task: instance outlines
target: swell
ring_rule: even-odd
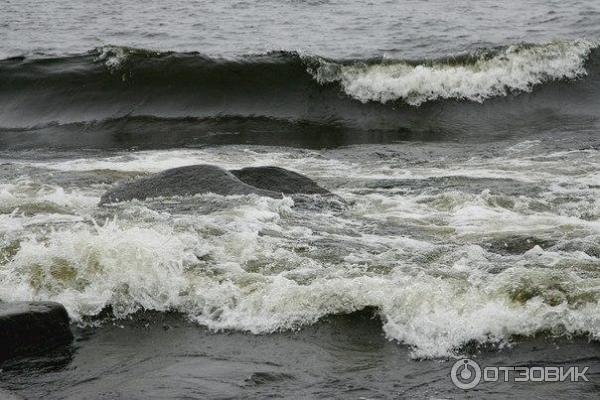
[[[265,129],[284,141],[305,143],[307,132],[343,132],[363,138],[357,141],[400,140],[417,136],[444,138],[453,137],[524,135],[558,126],[594,130],[600,115],[600,50],[589,42],[577,41],[539,45],[525,45],[485,50],[453,58],[411,61],[378,59],[360,60],[330,60],[284,52],[244,57],[236,60],[212,59],[196,53],[157,52],[116,47],[99,48],[86,54],[44,59],[13,58],[0,61],[0,131],[4,147],[33,145],[40,141],[33,136],[58,131],[95,137],[89,144],[96,147],[117,146],[128,142],[127,127],[150,127],[151,132],[172,132],[184,126],[184,131],[194,130],[200,144],[229,135],[231,141],[245,142],[255,134],[262,134],[257,121],[268,121]],[[179,145],[184,135],[171,141]]]
[[[203,118],[184,117],[180,118],[163,118],[151,116],[133,116],[132,115],[104,120],[77,122],[63,124],[52,123],[26,128],[0,128],[0,148],[15,150],[22,150],[34,148],[49,148],[57,150],[73,150],[81,148],[119,150],[126,149],[149,150],[187,147],[191,148],[209,145],[229,145],[240,144],[310,148],[317,149],[369,143],[391,143],[395,141],[430,140],[442,140],[453,133],[437,129],[424,127],[385,129],[361,129],[339,121],[319,121],[284,119],[256,116],[222,116]]]

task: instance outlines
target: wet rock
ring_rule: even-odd
[[[261,167],[249,167],[238,170],[231,170],[231,173],[247,184],[258,188],[286,194],[317,194],[328,195],[332,193],[321,187],[308,177],[292,171],[277,167],[271,166],[263,166]]]
[[[230,172],[220,167],[209,165],[196,165],[170,169],[147,177],[125,182],[108,191],[102,196],[100,204],[111,203],[136,199],[141,200],[164,196],[186,196],[207,193],[214,193],[220,195],[239,195],[254,194],[276,198],[281,197],[280,193],[261,189],[244,183]]]
[[[289,380],[293,380],[295,376],[281,372],[254,372],[244,381],[250,384],[259,385],[275,383],[280,381]]]
[[[0,303],[0,362],[15,356],[33,354],[64,344],[70,343],[73,338],[70,328],[68,315],[64,307],[58,303],[48,302],[16,302],[14,303]]]
[[[491,238],[485,241],[482,245],[482,247],[489,251],[499,254],[506,255],[516,255],[523,254],[536,246],[540,246],[542,248],[548,248],[554,245],[555,241],[548,239],[537,237],[516,235],[514,236],[501,237],[495,238]]]
[[[207,165],[196,165],[171,169],[146,177],[121,183],[104,194],[101,199],[100,204],[105,204],[136,199],[140,200],[164,196],[187,196],[206,193],[214,193],[220,195],[239,195],[254,194],[276,198],[280,198],[282,194],[320,194],[327,195],[331,193],[318,185],[309,178],[295,172],[276,167],[254,167],[228,171],[217,166]]]

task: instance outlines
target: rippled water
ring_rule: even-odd
[[[196,51],[215,56],[232,56],[276,50],[296,50],[324,56],[358,58],[385,54],[402,58],[432,58],[473,49],[522,42],[546,42],[557,38],[568,39],[600,36],[600,4],[594,1],[564,1],[530,0],[484,1],[462,0],[450,2],[441,0],[379,1],[366,3],[354,0],[310,1],[287,0],[245,1],[164,1],[158,2],[102,0],[91,3],[65,0],[54,0],[41,4],[37,1],[9,0],[0,5],[3,20],[0,26],[0,34],[4,39],[0,45],[0,58],[35,53],[63,54],[84,52],[92,48],[108,44],[177,51]]]

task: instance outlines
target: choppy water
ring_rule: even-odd
[[[65,304],[73,318],[80,320],[99,314],[108,305],[121,318],[142,309],[180,311],[201,324],[217,330],[232,329],[262,333],[301,327],[329,314],[350,313],[366,307],[377,307],[385,322],[383,329],[388,337],[413,347],[415,357],[441,357],[460,353],[461,346],[471,341],[488,342],[507,341],[511,335],[529,335],[544,331],[557,334],[600,334],[598,315],[598,173],[598,151],[587,143],[586,148],[549,151],[541,140],[486,146],[403,144],[314,151],[279,148],[226,146],[201,150],[169,150],[31,161],[18,159],[3,166],[3,175],[9,182],[2,185],[3,262],[1,295],[3,299],[51,299]],[[97,200],[113,181],[173,167],[207,162],[229,168],[259,165],[277,165],[307,174],[349,203],[315,197],[296,203],[291,197],[280,200],[256,196],[228,197],[205,195],[189,198],[130,203],[99,209]]]
[[[78,341],[67,356],[10,365],[3,385],[32,396],[55,398],[136,398],[225,397],[297,394],[298,387],[313,387],[312,397],[415,395],[419,397],[454,396],[445,360],[467,354],[498,362],[588,363],[598,369],[597,340],[600,336],[600,138],[600,4],[593,1],[459,2],[392,1],[367,4],[352,1],[290,2],[145,2],[100,1],[95,3],[6,1],[0,9],[0,169],[0,300],[55,300],[65,305],[78,328]],[[338,197],[199,196],[138,201],[98,207],[100,196],[115,182],[174,167],[204,163],[234,168],[275,164],[307,175]],[[158,320],[176,312],[181,329],[171,336],[139,315],[145,311],[158,312]],[[116,379],[105,364],[88,362],[104,358],[124,365],[118,376],[136,383],[114,390]],[[285,354],[318,354],[294,373]],[[165,344],[157,356],[147,342],[135,343],[142,331]],[[596,386],[579,385],[547,394],[591,394]],[[123,342],[140,356],[139,368],[124,361]],[[153,371],[166,381],[162,387],[141,379],[142,371]],[[536,388],[482,388],[488,395]],[[373,309],[381,324],[352,313]],[[254,345],[273,355],[271,362],[250,351]],[[391,365],[405,371],[401,377],[382,373]],[[206,359],[224,360],[203,369],[198,366]],[[562,359],[555,358],[557,345],[567,347]],[[344,344],[332,350],[333,331]],[[383,374],[379,380],[362,384],[372,374]],[[197,338],[212,350],[198,350]],[[354,343],[354,323],[361,339]]]

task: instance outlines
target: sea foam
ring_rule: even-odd
[[[307,326],[330,314],[349,313],[368,307],[377,309],[386,337],[412,347],[414,357],[448,357],[462,354],[466,343],[509,343],[514,335],[531,335],[543,332],[559,335],[583,334],[600,339],[598,252],[598,195],[596,170],[590,167],[600,156],[596,149],[531,157],[508,148],[504,156],[453,162],[444,169],[402,164],[403,168],[392,169],[379,158],[359,157],[359,162],[327,157],[325,152],[294,150],[264,152],[241,148],[143,152],[106,157],[34,162],[36,170],[46,169],[51,176],[103,170],[148,171],[201,160],[230,168],[244,164],[274,164],[299,170],[319,180],[327,178],[339,183],[335,192],[352,204],[346,209],[302,208],[290,198],[274,199],[252,196],[219,196],[210,194],[157,201],[136,201],[99,209],[96,204],[105,187],[101,185],[81,188],[48,185],[46,175],[13,181],[0,187],[0,197],[8,204],[0,214],[0,300],[51,300],[63,303],[74,320],[85,324],[109,307],[117,318],[125,318],[140,310],[175,311],[214,331],[233,329],[260,334]],[[475,183],[485,180],[495,191],[456,188],[457,176]],[[418,186],[434,175],[438,186],[450,183],[455,189],[438,191],[432,185]],[[388,186],[401,177],[401,187],[413,187],[400,196]],[[528,191],[518,191],[521,178]],[[511,189],[506,192],[506,178],[511,178]],[[544,189],[540,194],[530,188],[538,186]]]
[[[424,63],[413,63],[389,60],[376,64],[355,63],[348,65],[322,61],[320,66],[311,72],[319,83],[338,82],[346,94],[362,102],[374,101],[384,103],[396,100],[402,100],[411,105],[418,106],[425,102],[440,99],[455,99],[481,102],[492,97],[505,95],[511,92],[529,92],[536,85],[554,80],[578,78],[586,74],[585,63],[590,53],[597,43],[586,40],[579,40],[568,42],[556,42],[540,45],[513,45],[495,52],[487,50],[470,56],[465,60],[436,61]]]

